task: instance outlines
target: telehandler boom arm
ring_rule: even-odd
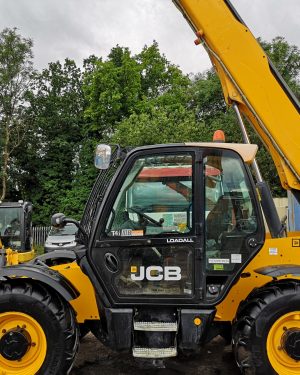
[[[235,103],[242,114],[252,125],[269,151],[274,161],[283,187],[288,190],[300,190],[300,123],[299,118],[300,106],[299,102],[278,73],[255,38],[235,10],[229,0],[172,0],[190,24],[198,37],[197,41],[203,44],[220,78],[225,99],[228,105]]]

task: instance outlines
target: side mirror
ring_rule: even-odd
[[[102,170],[108,169],[110,165],[111,157],[111,147],[108,145],[102,144],[98,144],[95,151],[95,156],[94,163],[96,168]]]
[[[51,218],[51,225],[54,227],[63,227],[66,223],[65,221],[66,217],[63,213],[55,213]]]

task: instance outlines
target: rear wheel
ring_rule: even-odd
[[[270,363],[279,374],[300,374],[300,365],[298,362],[300,359],[300,311],[294,311],[286,314],[277,319],[270,329],[267,339],[267,350]]]
[[[72,309],[58,295],[39,284],[34,285],[22,280],[13,280],[0,284],[0,368],[5,375],[31,375],[35,374],[44,375],[66,375],[72,366],[78,347],[78,330]]]
[[[275,282],[252,293],[246,301],[241,306],[237,315],[237,320],[234,326],[233,341],[233,345],[236,358],[238,364],[244,374],[269,375],[273,374],[296,375],[300,375],[300,284],[295,281],[285,281],[283,282]]]

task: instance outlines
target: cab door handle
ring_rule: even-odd
[[[106,267],[112,272],[117,272],[119,268],[119,264],[118,260],[115,255],[114,255],[111,253],[106,253],[104,256]]]

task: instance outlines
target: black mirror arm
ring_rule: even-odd
[[[65,223],[72,223],[77,226],[77,227],[81,233],[83,237],[84,243],[86,245],[88,245],[88,238],[87,234],[84,229],[79,222],[73,219],[69,218],[65,218]]]
[[[55,227],[62,228],[68,223],[73,223],[78,228],[82,235],[83,236],[84,244],[88,245],[88,237],[84,229],[79,222],[73,219],[69,218],[67,218],[64,214],[60,213],[56,213],[58,214],[54,214],[51,219],[51,225]]]

